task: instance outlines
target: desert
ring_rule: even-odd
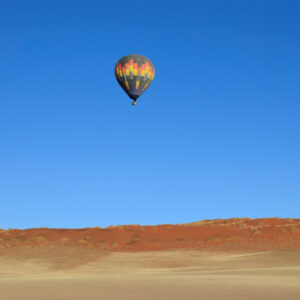
[[[186,224],[149,226],[131,225],[76,229],[55,229],[41,228],[21,230],[16,229],[0,230],[0,299],[7,300],[28,299],[32,300],[39,299],[52,300],[69,299],[227,299],[300,299],[300,219],[249,219],[208,220]]]

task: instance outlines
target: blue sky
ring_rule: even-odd
[[[296,1],[57,1],[14,1],[2,0],[0,7],[0,228],[53,227],[85,227],[124,224],[153,224],[189,222],[204,219],[240,217],[300,217],[300,84],[300,4]],[[137,106],[132,107],[129,99],[114,79],[114,67],[117,60],[126,54],[141,54],[151,58],[156,68],[156,76],[151,86],[141,97]]]

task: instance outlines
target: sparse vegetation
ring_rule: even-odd
[[[221,238],[219,237],[211,237],[213,238],[209,238],[205,240],[206,243],[210,243],[219,242],[221,241]]]
[[[249,229],[251,233],[252,233],[258,230],[256,226],[249,226]]]
[[[132,240],[133,242],[137,242],[139,239],[139,237],[138,236],[134,236]]]
[[[291,226],[289,229],[290,232],[295,233],[293,232],[297,232],[300,230],[295,226]]]
[[[247,224],[243,223],[242,222],[239,226],[240,229],[245,230],[243,229],[248,229],[248,228]]]
[[[67,237],[63,237],[59,239],[61,240],[60,241],[63,245],[63,246],[71,240]]]
[[[226,240],[229,241],[235,241],[240,240],[240,237],[238,236],[229,236],[231,237],[227,237]]]
[[[98,247],[104,249],[108,249],[108,243],[105,241],[101,241],[97,243],[96,242],[96,247]]]
[[[88,241],[84,239],[81,239],[77,241],[77,244],[81,245],[85,245],[88,244]]]
[[[41,245],[47,243],[47,241],[45,237],[41,236],[34,236],[36,237],[32,237],[31,240],[33,242],[38,245]]]
[[[257,236],[261,234],[261,231],[257,230],[252,233],[253,236]]]

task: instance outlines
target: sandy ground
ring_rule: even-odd
[[[209,252],[190,250],[163,251],[132,253],[104,252],[91,249],[68,248],[7,249],[0,251],[0,300],[81,300],[116,299],[120,300],[139,299],[229,299],[300,299],[300,250],[287,250],[245,253],[233,252]]]

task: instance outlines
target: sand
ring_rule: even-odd
[[[253,252],[237,251],[203,251],[187,249],[131,253],[102,251],[98,249],[92,249],[76,247],[61,247],[57,248],[41,247],[42,248],[1,249],[0,254],[0,300],[66,300],[131,299],[173,299],[295,299],[300,300],[300,250],[282,250]]]

